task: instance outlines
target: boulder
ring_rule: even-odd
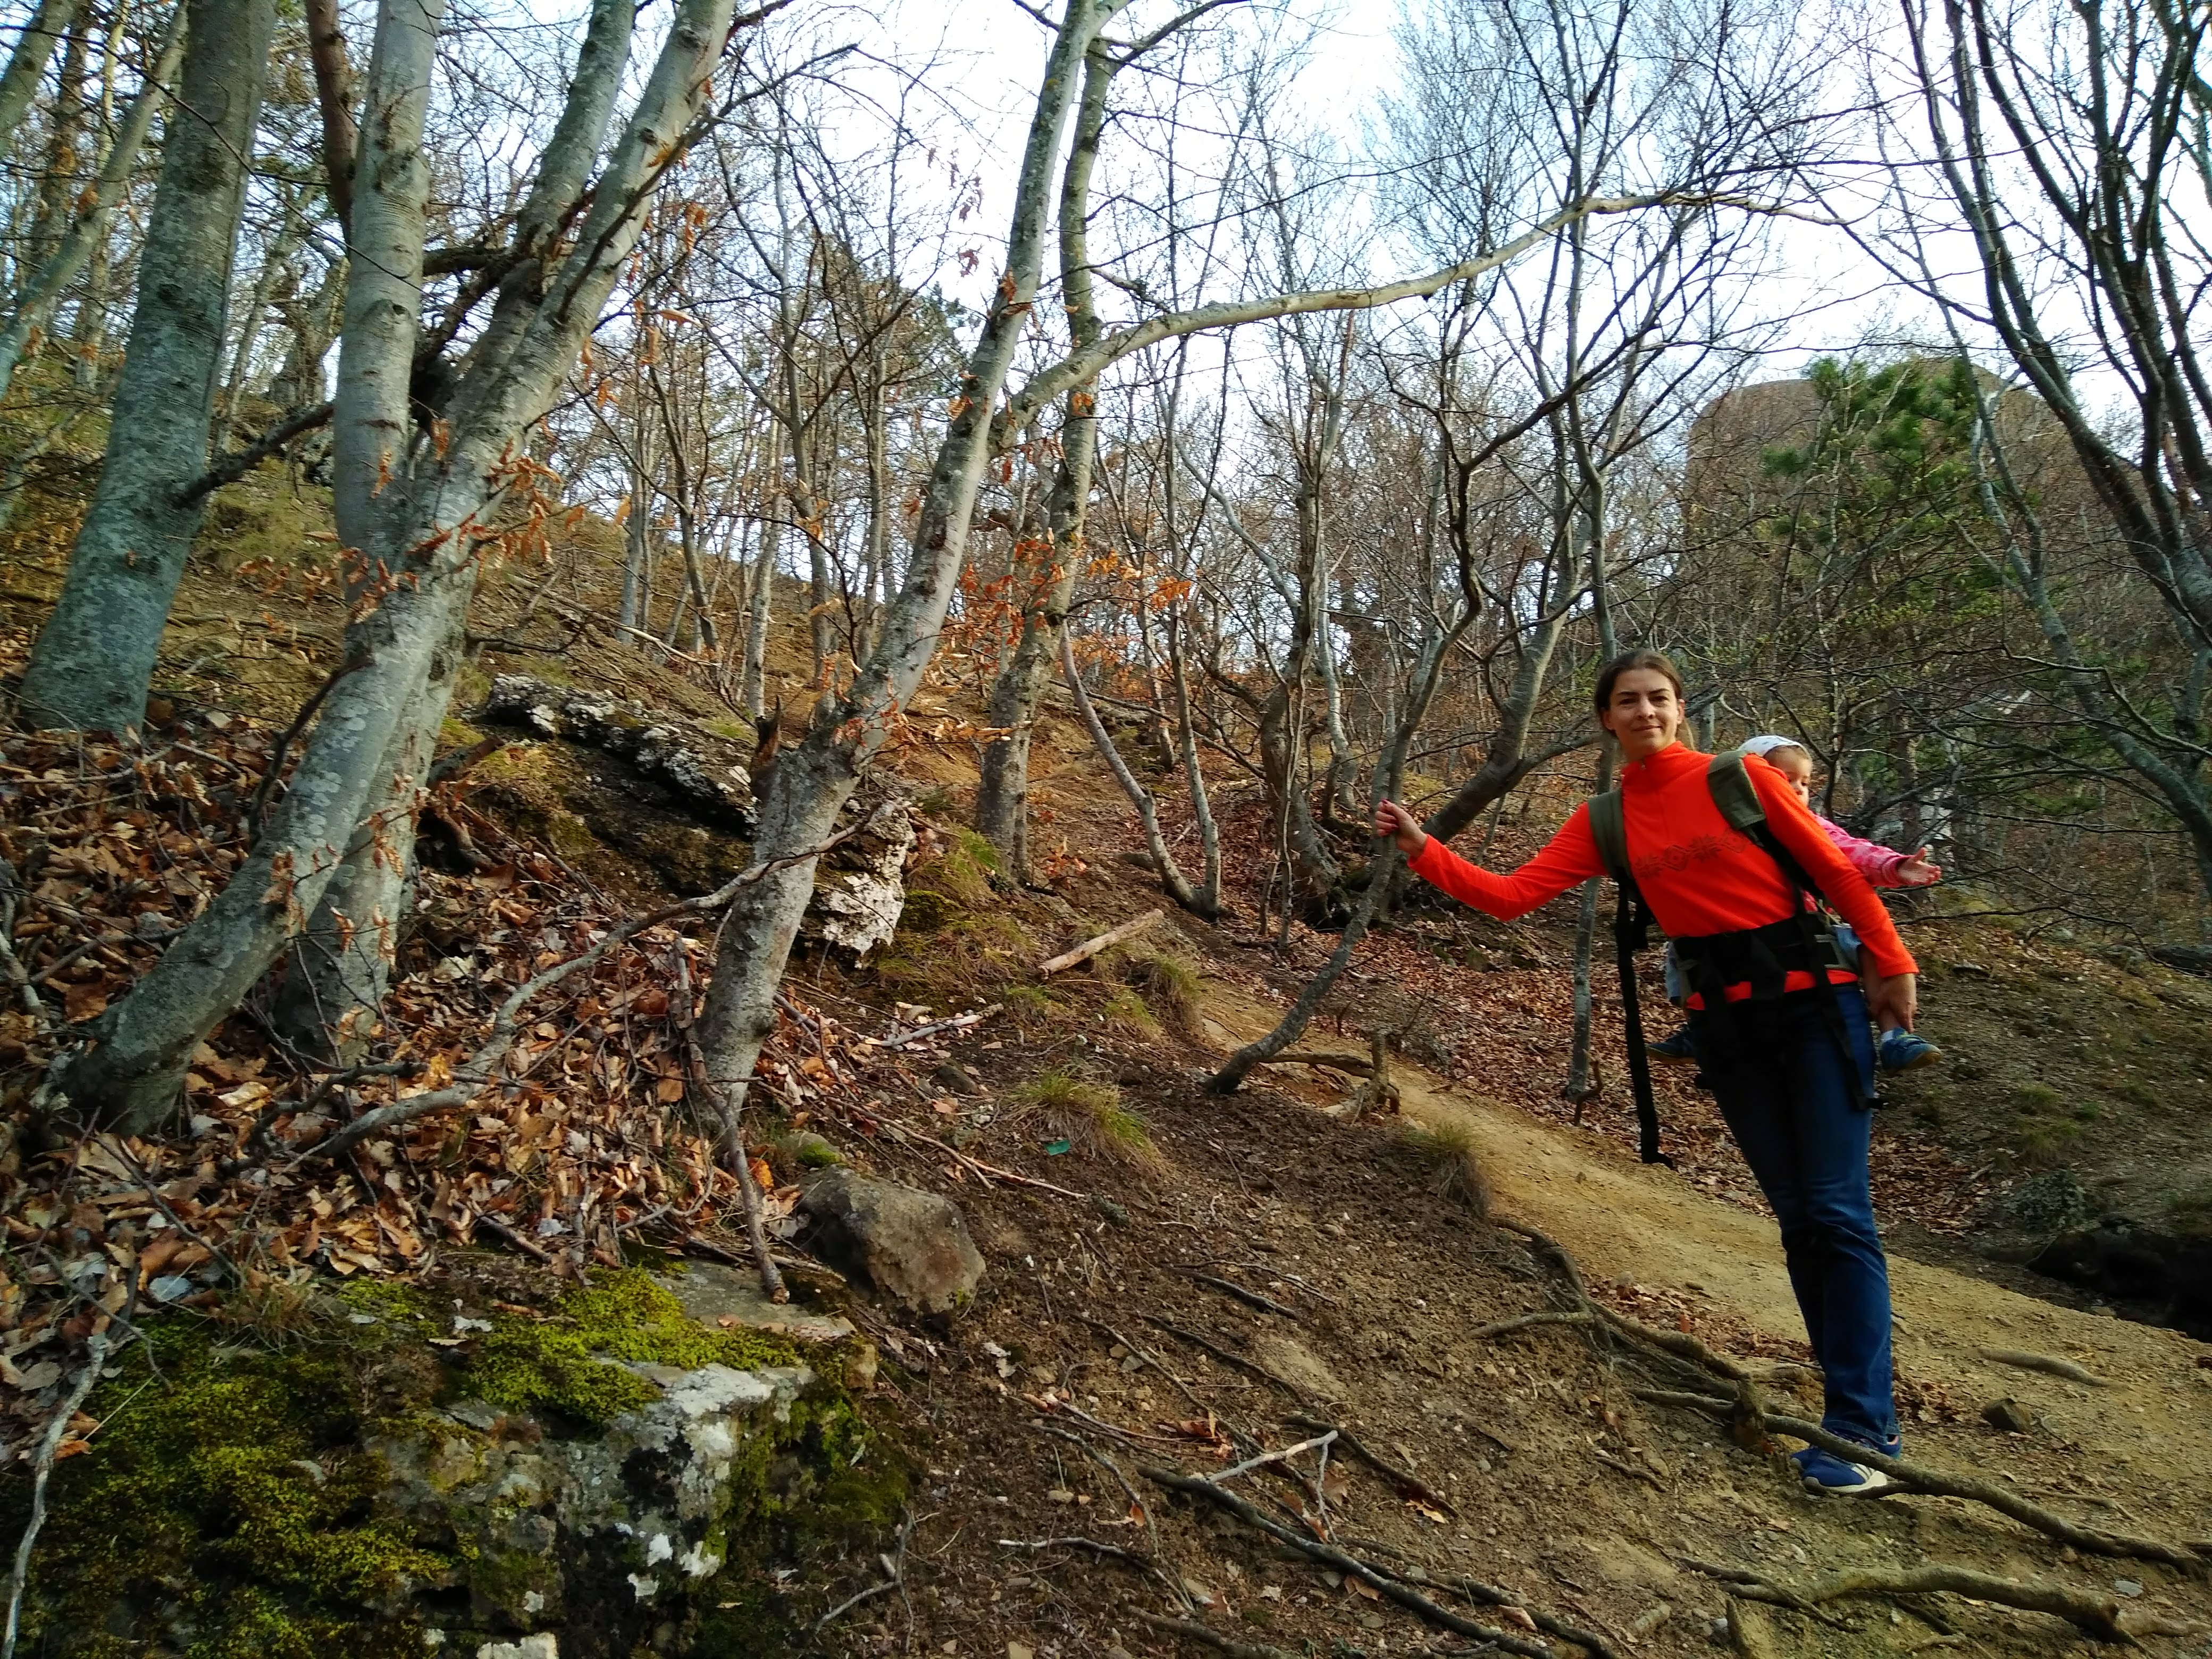
[[[483,722],[521,726],[538,734],[603,750],[674,794],[696,817],[748,836],[754,829],[754,802],[745,747],[686,722],[598,692],[561,687],[525,675],[501,675],[494,680],[485,704],[476,717]]]
[[[856,798],[840,816],[841,830],[865,813],[865,823],[859,832],[823,857],[817,866],[815,894],[800,927],[802,939],[851,952],[856,963],[890,941],[898,926],[907,900],[903,869],[917,842],[910,806],[902,797],[878,795],[872,799]]]
[[[941,1315],[962,1306],[971,1297],[983,1274],[984,1262],[958,1207],[942,1196],[842,1169],[825,1170],[805,1183],[799,1206],[812,1224],[811,1243],[890,1298],[913,1311]]]

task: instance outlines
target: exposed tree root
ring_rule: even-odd
[[[2094,1640],[2134,1644],[2140,1635],[2192,1635],[2203,1627],[2130,1609],[2117,1601],[2080,1593],[2053,1583],[2015,1580],[1942,1563],[1908,1568],[1869,1567],[1845,1570],[1802,1584],[1781,1584],[1741,1571],[1713,1568],[1694,1561],[1686,1564],[1729,1581],[1735,1595],[1808,1613],[1829,1601],[1854,1597],[1947,1593],[2064,1619]]]
[[[2100,1532],[2078,1525],[1996,1485],[1883,1455],[1830,1433],[1814,1422],[1769,1411],[1761,1419],[1766,1430],[1796,1437],[1888,1475],[1900,1491],[1953,1498],[1984,1504],[2032,1528],[2083,1552],[2104,1556],[2153,1560],[2186,1569],[2203,1569],[2207,1553],[2189,1547],[2127,1534]],[[1674,1391],[1637,1389],[1634,1395],[1652,1403],[1686,1407],[1729,1419],[1737,1408],[1735,1400]]]
[[[1534,1659],[1552,1659],[1553,1650],[1545,1644],[1478,1622],[1444,1607],[1399,1579],[1340,1549],[1317,1540],[1267,1516],[1243,1498],[1203,1478],[1151,1467],[1141,1472],[1158,1485],[1195,1497],[1220,1507],[1277,1541],[1355,1579],[1436,1626]],[[1522,1605],[1504,1592],[1467,1579],[1462,1586],[1473,1598],[1520,1609],[1539,1629],[1579,1645],[1599,1659],[1620,1659],[1617,1652],[1601,1637]]]

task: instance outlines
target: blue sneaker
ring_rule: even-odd
[[[1848,1497],[1871,1496],[1895,1487],[1895,1481],[1880,1470],[1839,1457],[1820,1448],[1808,1446],[1790,1455],[1807,1492],[1826,1496]],[[1889,1458],[1901,1455],[1901,1439],[1893,1437],[1886,1443],[1871,1449]]]
[[[1942,1056],[1941,1049],[1928,1041],[1899,1027],[1882,1032],[1876,1047],[1880,1068],[1886,1072],[1903,1072],[1920,1068],[1940,1061]]]
[[[1694,1061],[1697,1058],[1689,1028],[1686,1024],[1671,1036],[1659,1041],[1647,1043],[1646,1048],[1649,1054],[1660,1059],[1674,1062]]]

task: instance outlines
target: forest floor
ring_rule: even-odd
[[[1252,802],[1224,788],[1238,910],[1220,927],[1171,914],[1139,945],[1044,982],[1035,963],[1159,901],[1123,855],[1136,844],[1126,810],[1073,723],[1055,713],[1039,731],[1032,799],[1047,889],[995,883],[958,825],[973,757],[959,744],[895,755],[931,814],[909,889],[938,896],[866,967],[802,957],[786,987],[799,1013],[774,1047],[780,1128],[817,1129],[855,1164],[957,1199],[989,1264],[977,1299],[956,1319],[908,1323],[862,1297],[848,1309],[885,1355],[876,1406],[913,1461],[913,1506],[893,1584],[819,1630],[826,1651],[1025,1659],[1262,1650],[1335,1659],[1487,1651],[1468,1621],[1565,1655],[1570,1626],[1614,1654],[2062,1655],[2085,1645],[2075,1624],[1978,1596],[1900,1591],[1796,1611],[1746,1598],[1744,1578],[1802,1589],[1838,1570],[1953,1565],[2066,1591],[2136,1629],[2154,1655],[2212,1655],[2212,1571],[2075,1547],[1957,1497],[1819,1501],[1716,1418],[1637,1392],[1727,1393],[1712,1374],[1586,1323],[1480,1334],[1493,1321],[1576,1309],[1555,1258],[1447,1188],[1463,1139],[1488,1181],[1491,1212],[1564,1245],[1605,1307],[1776,1372],[1769,1408],[1818,1415],[1790,1365],[1807,1358],[1772,1227],[1709,1103],[1679,1072],[1661,1079],[1674,1170],[1635,1164],[1613,1036],[1599,1044],[1607,1090],[1577,1123],[1559,1095],[1567,1024],[1566,919],[1511,927],[1427,911],[1372,940],[1306,1042],[1352,1048],[1376,1023],[1394,1029],[1402,1119],[1341,1121],[1342,1075],[1304,1064],[1266,1066],[1233,1098],[1203,1088],[1226,1048],[1265,1030],[1333,941],[1294,927],[1287,951],[1256,921]],[[1880,1124],[1878,1200],[1893,1237],[1907,1452],[1915,1462],[1996,1483],[2093,1531],[2212,1543],[2212,1352],[1969,1249],[1994,1199],[2026,1172],[2063,1164],[2118,1207],[2183,1216],[2210,1169],[2202,1115],[2211,1000],[2197,983],[1979,921],[1918,931],[1945,1068],[1907,1081]],[[715,1198],[699,1143],[672,1128],[645,1165],[638,1125],[668,1116],[670,935],[540,1014],[520,1094],[383,1148],[377,1182],[191,1187],[186,1214],[270,1273],[441,1274],[482,1218],[532,1222],[539,1179],[634,1215],[663,1183]],[[10,750],[0,832],[49,848],[48,966],[82,933],[101,947],[52,971],[70,1019],[89,1016],[194,903],[191,879],[141,878],[134,856],[218,878],[238,839],[223,827],[335,639],[335,602],[259,556],[197,565],[170,650],[160,773],[103,807],[113,759]],[[492,870],[425,876],[425,909],[404,946],[391,1036],[403,1053],[453,1054],[538,946],[603,925],[655,879],[594,885],[541,841],[546,781],[517,768],[459,803],[501,830]],[[605,644],[540,653],[501,647],[520,623],[554,636],[518,589],[477,619],[483,674],[515,667],[601,684],[714,724],[729,711],[636,653]],[[245,1021],[230,1023],[195,1079],[193,1135],[244,1139],[257,1115],[296,1152],[312,1146],[304,1117],[268,1115],[291,1080]],[[884,1578],[880,1562],[811,1563],[774,1588],[808,1622]],[[1000,1013],[908,1056],[868,1048],[854,1034],[993,1000]],[[11,1234],[56,1237],[64,1177],[33,1164],[8,1188]],[[6,580],[18,653],[62,540],[18,544]],[[1216,1504],[1217,1491],[1368,1567],[1320,1564]],[[1328,1432],[1340,1438],[1200,1491],[1151,1474],[1209,1474]],[[298,527],[258,497],[233,533],[283,540]],[[562,1212],[578,1224],[552,1249],[571,1273],[588,1265],[584,1207]],[[152,1176],[189,1169],[201,1151],[140,1143]],[[197,752],[214,763],[197,806],[179,772]],[[11,1056],[21,1097],[40,1049],[25,1034]],[[601,1261],[633,1247],[612,1222],[590,1241]],[[1984,1419],[2008,1400],[2016,1431]]]

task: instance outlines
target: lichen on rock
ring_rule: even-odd
[[[455,1347],[447,1297],[401,1285],[350,1286],[326,1304],[307,1340],[279,1351],[218,1339],[219,1328],[167,1322],[92,1400],[102,1425],[91,1454],[62,1465],[31,1584],[28,1651],[74,1656],[170,1655],[180,1659],[326,1659],[482,1652],[613,1659],[648,1645],[661,1657],[728,1650],[736,1614],[757,1647],[786,1623],[766,1565],[880,1536],[904,1500],[905,1464],[846,1393],[850,1342],[796,1347],[787,1335],[702,1325],[649,1273],[628,1269],[596,1274],[535,1314],[495,1309]]]

